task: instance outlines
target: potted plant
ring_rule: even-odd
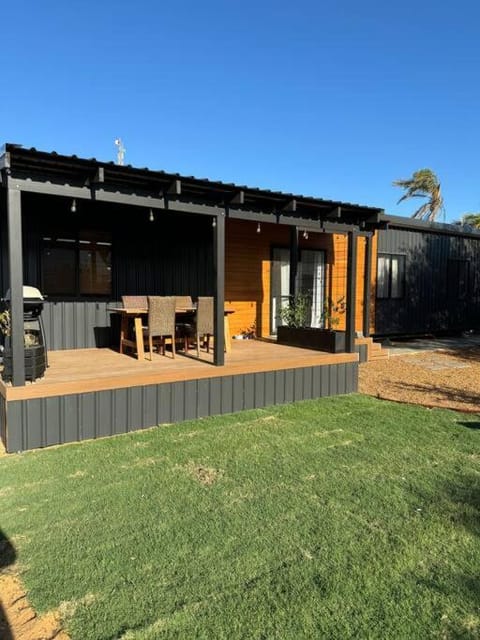
[[[343,297],[334,302],[330,298],[326,300],[320,317],[323,327],[314,327],[308,326],[311,313],[312,297],[308,292],[301,292],[291,298],[287,306],[282,309],[280,313],[281,318],[284,324],[277,327],[277,343],[335,353],[345,351],[345,332],[334,329],[340,322],[340,315],[345,312],[345,303]]]
[[[25,378],[32,381],[44,374],[46,366],[45,347],[41,344],[38,336],[36,332],[25,329],[24,334],[25,360]],[[12,359],[11,336],[11,319],[9,309],[5,309],[0,315],[0,332],[4,335],[3,356],[3,361],[4,367],[2,375],[3,380],[8,381],[12,380]]]

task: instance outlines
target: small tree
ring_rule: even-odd
[[[345,297],[341,296],[336,302],[332,299],[328,297],[325,302],[321,316],[323,322],[326,329],[332,330],[340,324],[340,315],[344,314],[346,310],[346,306]]]
[[[293,296],[291,296],[287,305],[280,310],[280,316],[283,323],[288,327],[297,328],[309,326],[309,320],[311,311],[312,297],[310,292],[301,292]]]

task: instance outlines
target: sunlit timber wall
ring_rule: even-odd
[[[262,338],[271,334],[270,306],[271,259],[273,247],[289,248],[290,238],[290,229],[286,226],[271,224],[261,224],[261,231],[257,234],[257,223],[237,220],[228,220],[226,227],[225,301],[235,312],[230,318],[232,336],[255,327],[256,335]],[[299,249],[313,249],[324,250],[326,254],[326,296],[336,303],[346,298],[347,264],[347,236],[339,234],[317,233],[309,232],[307,240],[299,233]],[[361,236],[358,240],[358,249],[356,271],[356,306],[355,323],[357,331],[362,331],[363,325],[364,278],[365,272],[365,239]],[[337,329],[345,329],[346,313],[340,313]],[[375,301],[372,293],[371,301]]]

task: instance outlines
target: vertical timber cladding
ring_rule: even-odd
[[[236,311],[230,318],[230,327],[233,336],[255,325],[257,336],[268,336],[270,332],[270,285],[271,253],[272,247],[290,247],[290,230],[288,226],[262,223],[258,234],[256,222],[231,219],[226,220],[225,302]],[[346,296],[347,252],[347,236],[342,234],[314,233],[309,231],[307,240],[299,232],[299,249],[317,249],[326,251],[326,296],[335,302]],[[355,328],[361,332],[363,324],[363,304],[365,261],[365,238],[359,236],[356,272],[356,305]],[[345,314],[341,314],[339,329],[345,329]]]
[[[422,230],[397,228],[393,225],[387,230],[378,232],[378,253],[405,255],[405,292],[403,297],[399,299],[388,298],[376,299],[375,324],[375,333],[379,335],[415,334],[476,329],[480,328],[480,238],[473,236],[469,237],[456,233],[437,233],[433,230]],[[452,279],[451,265],[458,262],[466,263],[468,274],[465,289],[461,291],[458,280]]]
[[[376,294],[377,272],[378,246],[378,232],[375,232],[371,239],[372,244],[371,251],[371,256],[370,289],[370,298],[368,302],[370,306],[370,335],[375,334],[376,326]]]
[[[13,400],[8,402],[8,423],[6,433],[6,448],[8,452],[22,451],[47,446],[126,433],[148,427],[298,401],[355,392],[358,387],[358,362],[344,363],[232,375],[94,392],[25,400]],[[2,407],[0,396],[0,412]]]

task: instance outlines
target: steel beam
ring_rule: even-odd
[[[221,214],[216,217],[216,224],[214,228],[214,271],[215,275],[214,292],[214,364],[217,366],[223,366],[225,362],[225,356],[224,352],[225,346],[224,323],[225,293],[224,295],[225,285],[225,216]]]
[[[245,198],[245,194],[243,190],[240,190],[232,196],[229,201],[229,204],[242,205],[244,204]]]
[[[181,185],[181,180],[179,179],[175,179],[175,181],[174,179],[168,188],[167,187],[166,193],[172,195],[180,195],[182,190]]]
[[[11,168],[10,167],[10,152],[6,151],[0,156],[0,170],[7,169]]]
[[[289,290],[289,295],[293,298],[297,294],[296,287],[297,282],[298,260],[298,252],[299,254],[298,245],[298,227],[291,227],[290,232],[290,267]]]
[[[28,192],[56,196],[141,207],[183,213],[217,216],[225,212],[226,206],[215,206],[164,198],[163,195],[143,195],[109,190],[104,188],[104,182],[81,187],[43,182],[27,179],[20,179],[12,178],[10,183],[18,190]],[[357,225],[326,221],[322,218],[329,214],[322,210],[318,210],[318,219],[297,217],[284,212],[264,212],[235,209],[228,209],[229,218],[292,226],[298,226],[310,232],[325,232],[342,234],[359,230]],[[339,220],[336,213],[342,212],[338,206],[330,215],[335,215],[334,219]],[[239,202],[243,198],[239,194]],[[299,204],[295,200],[295,208]],[[292,201],[289,206],[293,207]]]
[[[355,322],[356,300],[356,278],[357,256],[357,234],[354,232],[348,232],[348,239],[347,262],[346,305],[346,351],[352,353],[355,351]]]
[[[370,307],[371,289],[372,257],[372,237],[367,235],[365,242],[365,255],[364,278],[364,298],[363,321],[363,333],[364,337],[368,337],[370,333]]]
[[[25,386],[24,323],[23,294],[23,271],[22,238],[21,193],[18,189],[9,187],[7,191],[8,248],[10,303],[11,327],[12,369],[12,386]]]
[[[296,199],[291,199],[282,207],[282,211],[291,212],[296,212],[297,207],[297,203]]]

